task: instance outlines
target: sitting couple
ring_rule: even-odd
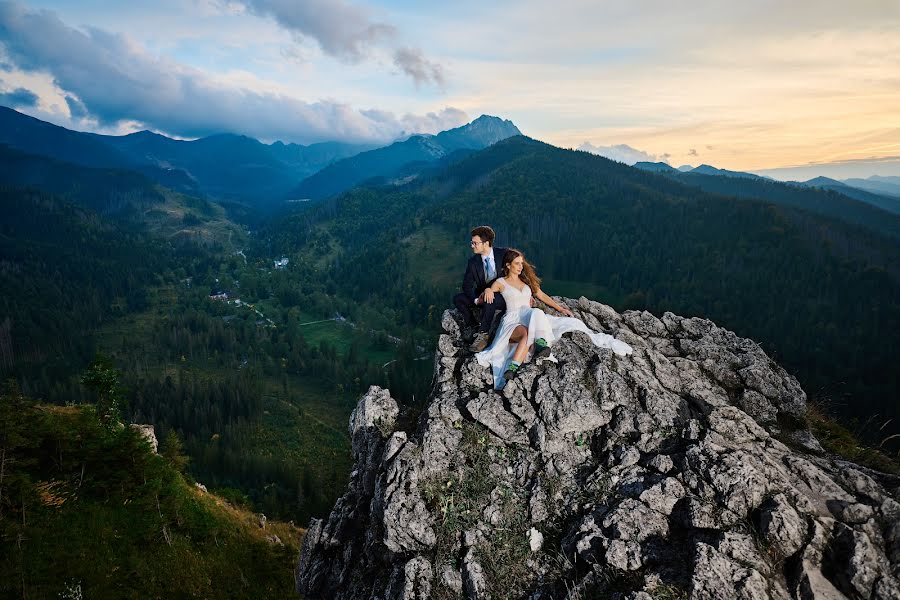
[[[471,231],[471,245],[474,255],[468,262],[463,281],[463,292],[455,296],[453,301],[468,326],[480,328],[471,348],[481,366],[491,366],[496,389],[501,389],[506,382],[515,377],[520,367],[528,358],[556,360],[552,355],[551,347],[565,332],[578,331],[586,333],[597,347],[611,348],[617,355],[624,356],[633,352],[629,345],[606,334],[593,332],[566,307],[561,306],[540,289],[540,278],[519,250],[493,247],[495,233],[489,226],[479,226]],[[547,315],[539,308],[532,308],[533,297],[566,316],[558,317]],[[489,333],[496,313],[504,314],[492,343],[488,347]],[[473,306],[483,307],[480,322],[473,315]]]

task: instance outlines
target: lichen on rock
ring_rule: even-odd
[[[532,600],[566,598],[900,598],[900,479],[826,456],[805,423],[806,396],[796,379],[773,361],[754,343],[703,319],[629,311],[620,314],[608,306],[582,298],[562,301],[590,326],[630,343],[635,353],[624,358],[592,345],[587,335],[565,335],[553,349],[559,363],[527,364],[500,393],[493,389],[491,375],[465,350],[455,311],[445,311],[435,359],[432,395],[414,431],[394,431],[399,408],[388,392],[373,386],[361,399],[349,422],[355,465],[347,490],[326,520],[312,519],[296,571],[297,590],[309,599],[528,598]]]

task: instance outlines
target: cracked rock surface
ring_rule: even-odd
[[[796,379],[771,360],[758,345],[704,319],[626,310],[622,315],[606,305],[583,299],[560,299],[594,330],[609,333],[631,345],[635,352],[624,359],[594,346],[583,333],[568,334],[553,347],[558,363],[527,364],[501,392],[493,390],[491,375],[464,348],[455,311],[444,312],[436,355],[432,395],[413,428],[395,431],[399,408],[387,391],[373,386],[362,398],[349,421],[355,465],[347,490],[326,520],[313,519],[303,543],[295,577],[298,591],[306,598],[378,599],[473,598],[574,599],[594,598],[900,599],[900,479],[826,456],[805,423],[806,396]]]

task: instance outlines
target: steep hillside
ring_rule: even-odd
[[[39,155],[23,153],[5,146],[0,146],[0,183],[21,188],[36,188],[53,195],[57,198],[89,209],[127,229],[147,232],[167,239],[177,246],[185,243],[225,247],[232,237],[240,238],[240,229],[228,222],[223,209],[204,198],[182,193],[163,187],[147,176],[129,169],[87,167]]]
[[[135,165],[126,155],[90,135],[66,129],[23,114],[8,107],[0,107],[0,142],[27,153],[47,156],[68,162],[91,167],[127,167]]]
[[[2,185],[0,192],[0,290],[0,371],[4,378],[25,374],[47,381],[55,380],[70,366],[86,360],[92,353],[90,335],[100,324],[129,310],[139,310],[146,305],[148,289],[158,273],[173,261],[174,252],[166,243],[138,232],[125,231],[88,209],[77,207],[45,192]]]
[[[101,426],[93,406],[56,407],[37,403],[12,388],[0,394],[0,454],[3,466],[0,493],[0,595],[5,598],[284,598],[292,595],[291,563],[295,560],[302,529],[270,521],[262,529],[259,516],[236,507],[188,482],[177,468],[181,460],[174,447],[164,443],[159,456],[140,433],[131,427]]]
[[[0,143],[29,154],[44,156],[87,167],[126,169],[137,171],[172,189],[188,193],[197,193],[195,183],[182,171],[166,167],[162,167],[135,159],[103,142],[102,136],[69,130],[20,113],[10,108],[0,106]]]

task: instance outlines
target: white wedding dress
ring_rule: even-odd
[[[632,347],[608,334],[593,332],[582,321],[573,317],[558,317],[545,314],[541,309],[531,307],[532,291],[527,285],[520,291],[501,278],[504,285],[501,293],[506,303],[506,311],[490,346],[475,355],[479,364],[484,367],[491,366],[496,389],[501,389],[505,383],[503,374],[517,347],[517,342],[510,342],[510,338],[517,325],[524,325],[528,330],[527,342],[530,349],[536,338],[544,338],[551,346],[565,333],[573,331],[585,332],[596,346],[612,349],[617,355],[624,356],[632,353]],[[557,362],[556,358],[551,355],[547,360]],[[533,352],[529,351],[526,361],[531,358]]]

